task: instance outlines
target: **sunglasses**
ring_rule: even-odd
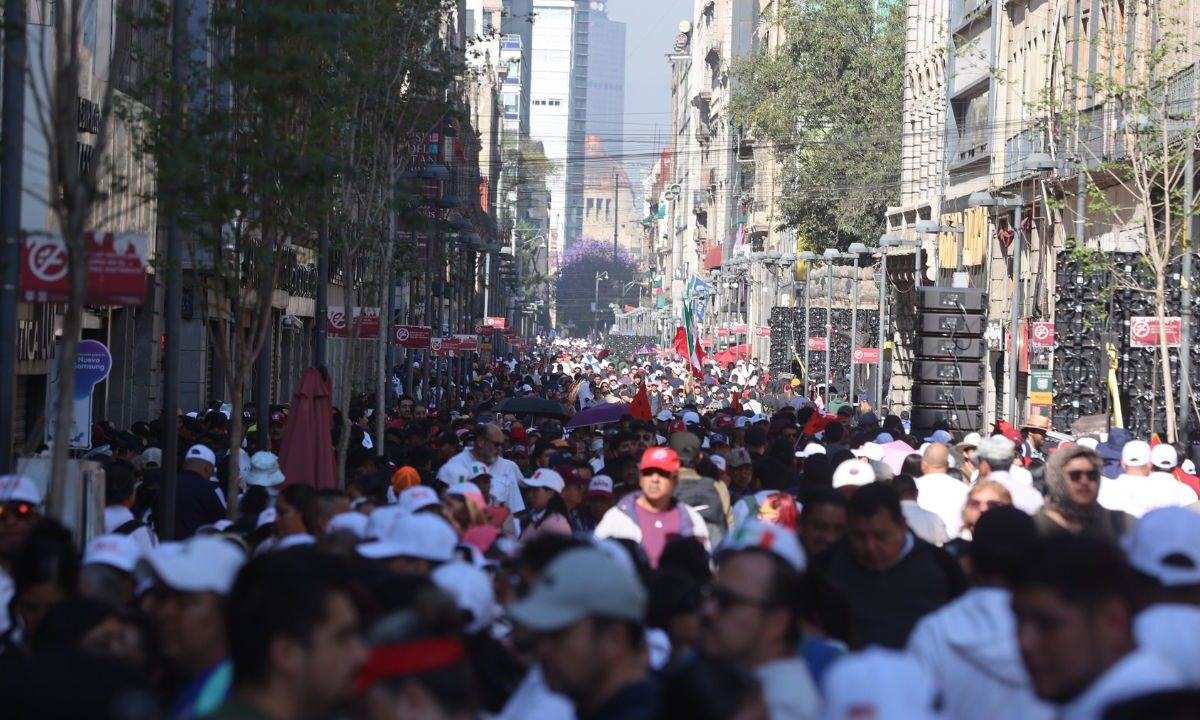
[[[1099,482],[1100,478],[1100,472],[1094,469],[1092,470],[1074,470],[1066,473],[1067,478],[1072,482],[1080,482],[1085,479],[1090,482]]]
[[[702,591],[702,597],[713,601],[717,608],[724,612],[740,605],[767,609],[768,604],[761,600],[745,596],[727,589],[707,584]]]
[[[990,510],[1007,506],[1008,504],[1002,501],[996,500],[986,500],[970,499],[967,504],[969,508],[976,509]]]
[[[32,504],[23,502],[17,502],[13,503],[7,503],[0,505],[0,520],[14,519],[19,520],[23,520],[32,517],[35,513],[35,509]]]

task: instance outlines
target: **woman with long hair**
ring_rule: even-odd
[[[567,506],[560,495],[565,486],[565,482],[560,474],[553,470],[543,468],[535,472],[530,478],[525,479],[521,482],[529,489],[528,504],[530,508],[530,523],[522,533],[521,540],[523,544],[534,538],[549,534],[572,535]]]

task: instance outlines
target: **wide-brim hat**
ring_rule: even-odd
[[[1030,415],[1021,426],[1021,430],[1039,430],[1043,432],[1049,431],[1051,427],[1050,418],[1043,415]]]

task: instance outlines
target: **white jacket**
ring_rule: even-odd
[[[594,534],[595,539],[609,538],[630,540],[640,544],[642,540],[642,531],[633,514],[636,501],[641,495],[640,491],[626,494],[615,506],[608,510],[595,529]],[[706,550],[711,551],[707,525],[698,512],[686,504],[679,501],[676,505],[685,513],[681,520],[681,535],[695,537],[701,541]]]
[[[909,639],[908,649],[933,675],[942,691],[944,716],[949,720],[965,719],[1018,718],[1025,720],[1040,720],[1054,717],[1054,708],[1035,697],[1019,652],[1016,637],[1016,622],[1010,606],[1011,594],[1004,588],[976,587],[958,599],[919,621]]]
[[[1172,664],[1181,674],[1188,688],[1200,688],[1200,607],[1177,604],[1164,603],[1150,606],[1134,617],[1133,628],[1136,642],[1139,647],[1153,652]]]
[[[1181,689],[1183,685],[1182,678],[1169,662],[1154,653],[1138,648],[1122,658],[1098,678],[1080,695],[1069,703],[1060,707],[1059,720],[1100,720],[1107,708],[1119,703],[1152,693]]]

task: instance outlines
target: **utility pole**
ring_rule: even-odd
[[[329,212],[322,212],[318,233],[318,251],[315,320],[313,338],[313,366],[322,367],[327,366],[328,307],[329,254],[330,250],[329,233]]]
[[[25,5],[24,0],[4,0],[5,25],[2,99],[3,117],[0,123],[0,229],[3,245],[3,281],[0,287],[0,473],[15,472],[14,442],[15,430],[16,361],[18,294],[20,254],[21,210],[25,109],[25,71],[27,60]]]
[[[619,197],[618,174],[614,169],[613,176],[614,183],[613,216],[613,261],[615,265],[618,258],[618,226],[619,204]]]

